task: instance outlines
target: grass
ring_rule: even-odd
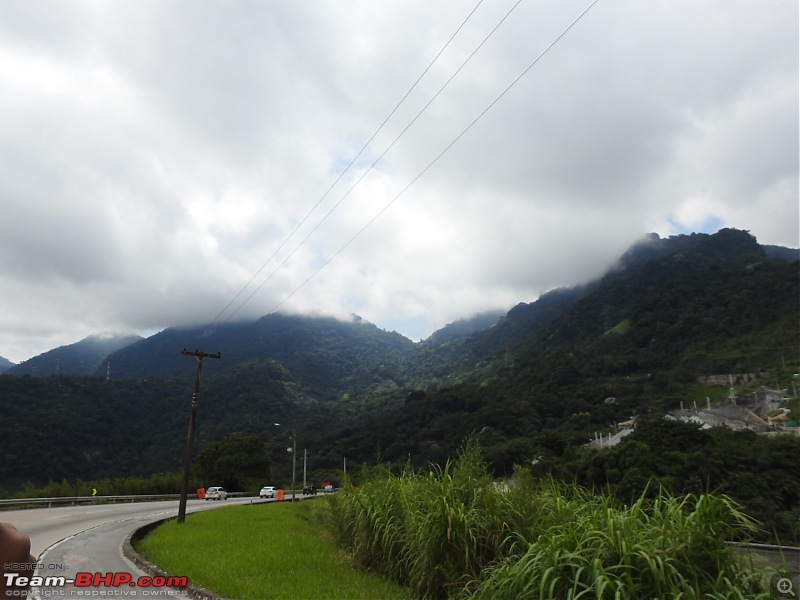
[[[604,335],[615,334],[619,334],[621,335],[626,333],[630,330],[631,324],[630,319],[625,319],[619,323],[615,326],[604,333]]]
[[[170,574],[185,576],[192,582],[227,598],[238,599],[291,598],[295,599],[340,598],[352,599],[361,598],[409,598],[409,592],[401,587],[353,565],[335,545],[312,515],[314,501],[295,503],[273,503],[226,507],[189,515],[182,526],[170,520],[152,532],[139,543],[137,550]]]
[[[510,556],[485,571],[486,577],[477,584],[475,598],[612,598],[616,599],[659,598],[727,598],[744,600],[769,597],[762,585],[762,577],[739,563],[732,549],[725,546],[722,541],[735,530],[734,523],[743,517],[726,499],[708,495],[676,498],[662,493],[652,501],[641,498],[628,507],[613,507],[607,498],[591,495],[575,487],[560,492],[568,518],[550,527],[526,548],[522,556]]]
[[[710,399],[712,406],[718,405],[729,397],[730,393],[729,387],[720,385],[712,385],[692,384],[686,391],[684,403],[684,409],[691,409],[695,407],[702,410],[706,408],[707,402],[707,398]]]
[[[418,598],[525,598],[546,600],[670,598],[693,599],[729,598],[743,600],[769,597],[761,574],[747,559],[735,555],[725,541],[753,533],[757,525],[729,498],[711,495],[673,497],[663,490],[624,506],[574,485],[536,482],[526,470],[518,469],[516,483],[505,493],[494,487],[475,448],[467,447],[456,462],[423,473],[407,470],[398,476],[378,471],[358,490],[348,488],[319,506],[328,510],[327,522],[335,538],[359,563],[409,587]]]

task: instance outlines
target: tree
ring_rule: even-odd
[[[271,462],[265,445],[256,435],[247,435],[235,434],[222,441],[212,442],[204,446],[196,459],[195,468],[197,475],[209,484],[221,485],[230,491],[250,489],[256,489],[271,477]]]

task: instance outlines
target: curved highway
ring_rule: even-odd
[[[165,587],[139,587],[134,584],[147,575],[123,555],[122,546],[125,539],[137,529],[153,521],[177,516],[178,500],[165,501],[45,508],[0,512],[0,521],[10,522],[22,532],[30,536],[33,555],[38,557],[38,568],[35,574],[51,585],[33,585],[34,597],[42,599],[50,598],[91,597],[99,598],[186,597],[186,591]],[[234,504],[245,504],[265,502],[256,497],[218,501],[188,500],[187,513],[195,512]],[[100,574],[96,586],[78,586],[68,583],[63,586],[61,579],[74,580],[78,573]],[[130,575],[130,583],[124,575],[118,575],[116,583],[106,584],[102,577],[109,573]]]

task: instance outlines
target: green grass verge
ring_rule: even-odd
[[[189,515],[183,525],[168,521],[146,536],[137,546],[137,550],[168,573],[187,577],[193,583],[231,599],[328,598],[410,598],[409,591],[374,574],[357,568],[348,561],[312,514],[314,501],[295,503],[276,503],[232,506]]]

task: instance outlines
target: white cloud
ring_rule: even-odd
[[[473,0],[442,4],[389,0],[377,12],[369,3],[203,3],[146,1],[46,3],[46,7],[16,0],[0,3],[0,276],[5,285],[0,311],[0,354],[16,361],[98,331],[151,331],[174,324],[210,322],[248,281],[261,287],[235,316],[259,317],[282,302],[283,309],[358,314],[417,339],[448,322],[477,311],[529,301],[553,286],[574,284],[597,275],[640,235],[727,226],[748,229],[763,243],[798,246],[798,6],[787,2],[600,2],[412,186],[405,188],[588,6],[588,2],[521,3],[406,133],[387,151],[391,143],[514,4],[509,0],[482,5],[357,162],[327,196],[322,196],[474,6]],[[392,201],[391,206],[301,289],[289,295]],[[280,251],[281,244],[319,200],[319,207]],[[351,186],[383,152],[384,156],[350,193]]]

